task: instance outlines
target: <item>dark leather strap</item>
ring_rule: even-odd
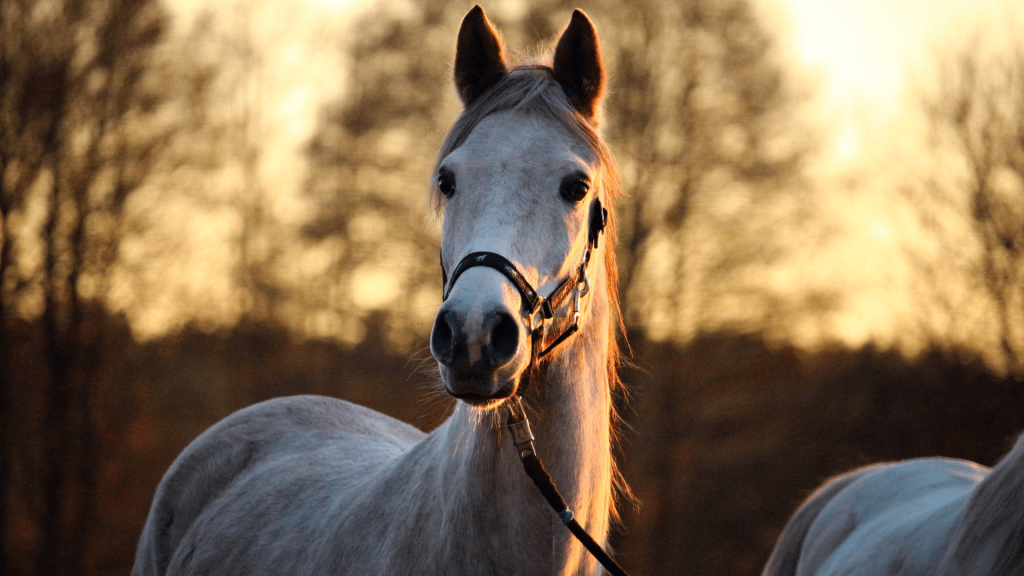
[[[442,260],[442,269],[444,288],[443,300],[447,299],[457,279],[468,269],[481,266],[491,268],[501,273],[509,279],[523,298],[526,309],[529,314],[535,314],[539,307],[543,312],[545,320],[553,318],[554,312],[571,292],[572,288],[582,282],[589,259],[589,249],[583,262],[573,276],[564,280],[559,284],[548,298],[540,297],[521,274],[513,263],[499,254],[488,252],[475,252],[468,255],[459,262],[449,282]]]
[[[531,351],[530,362],[521,377],[517,392],[520,397],[524,396],[534,378],[538,376],[540,371],[540,359],[542,355],[541,350],[543,343],[545,332],[544,324],[542,323],[531,331],[530,336],[530,343]]]
[[[443,302],[447,297],[448,276],[444,264],[443,255],[443,251],[439,251],[440,266],[442,270],[442,278],[443,282],[442,286],[443,296]]]
[[[607,210],[602,205],[599,199],[595,199],[591,206],[588,225],[588,241],[592,249],[596,250],[598,246],[600,235],[605,229],[607,222]]]
[[[530,311],[535,312],[540,298],[511,261],[498,254],[489,252],[475,252],[464,257],[457,266],[450,280],[444,265],[443,252],[440,256],[443,286],[443,300],[446,300],[457,278],[470,267],[483,266],[497,270],[509,279],[521,294]],[[592,202],[588,221],[588,244],[590,248],[585,254],[584,262],[578,267],[573,283],[568,278],[558,286],[546,300],[552,303],[551,306],[556,308],[569,293],[574,286],[581,282],[590,258],[590,252],[598,247],[600,237],[606,228],[607,220],[607,212],[598,198]],[[545,319],[553,316],[545,309]]]
[[[463,258],[459,263],[453,273],[449,283],[447,282],[442,300],[446,300],[457,279],[468,269],[481,266],[491,268],[506,276],[519,292],[527,309],[531,313],[535,312],[542,300],[536,292],[525,279],[513,263],[501,255],[490,252],[474,252]],[[441,268],[444,272],[443,262]]]
[[[589,260],[590,250],[585,253],[584,261],[577,269],[574,275],[561,282],[547,299],[552,309],[557,309],[561,304],[569,295],[574,287],[583,282]],[[552,318],[554,314],[550,315],[545,314],[546,319]]]

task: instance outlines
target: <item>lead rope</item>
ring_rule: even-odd
[[[536,452],[533,435],[519,396],[512,396],[506,403],[509,414],[506,425],[512,435],[512,439],[525,471],[563,523],[577,539],[612,576],[628,576],[626,572],[616,563],[576,520]]]

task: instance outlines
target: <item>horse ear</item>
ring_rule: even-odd
[[[467,107],[487,90],[494,85],[506,75],[507,71],[504,48],[499,34],[487,19],[482,8],[478,4],[465,15],[458,36],[454,74],[455,84],[463,105]]]
[[[574,108],[589,120],[594,120],[605,91],[605,76],[602,57],[595,27],[585,13],[578,9],[573,14],[570,22],[560,38],[555,51],[553,66],[553,76],[562,86]]]

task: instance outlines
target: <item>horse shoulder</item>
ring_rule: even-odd
[[[202,515],[227,494],[239,491],[239,485],[252,477],[255,469],[271,483],[275,475],[266,473],[279,462],[298,472],[317,465],[314,461],[328,447],[334,460],[379,461],[404,452],[424,437],[424,433],[409,425],[369,409],[338,399],[315,396],[294,396],[269,400],[238,411],[219,422],[199,436],[175,460],[159,484],[138,548],[133,576],[165,574],[180,546]],[[304,456],[305,462],[296,461]]]

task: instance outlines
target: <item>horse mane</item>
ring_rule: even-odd
[[[611,152],[591,123],[573,107],[560,84],[554,80],[552,67],[541,64],[527,64],[514,67],[492,87],[466,107],[457,119],[443,142],[434,169],[435,174],[443,160],[462,145],[476,126],[491,114],[504,111],[527,111],[559,123],[586,146],[589,152],[600,161],[599,173],[603,192],[602,201],[609,211],[605,232],[605,268],[612,322],[608,339],[607,379],[612,396],[610,424],[613,449],[620,445],[623,423],[616,407],[616,399],[625,399],[628,394],[618,374],[623,359],[615,327],[625,336],[618,289],[618,275],[616,259],[617,229],[614,202],[622,193],[617,163]],[[616,495],[635,502],[635,498],[612,457],[612,477]],[[432,179],[431,188],[432,205],[439,216],[443,211],[444,196],[439,190],[436,179]],[[612,520],[619,521],[618,507],[613,505],[611,510]]]
[[[940,570],[941,574],[1001,576],[1012,576],[1024,574],[1024,490],[1024,435],[1020,435],[1012,450],[997,464],[983,481],[977,485],[964,508],[962,520],[955,533],[950,550],[943,564],[945,570]]]

